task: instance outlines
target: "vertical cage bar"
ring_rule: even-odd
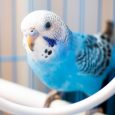
[[[79,30],[80,32],[84,32],[85,24],[84,20],[85,14],[85,0],[79,0],[79,4],[80,8],[79,12],[80,10],[79,15],[80,18],[79,19],[80,24],[79,25]]]
[[[29,83],[28,82],[29,86],[30,88],[34,89],[35,85],[34,87],[35,80],[34,82],[34,74],[29,66],[28,69],[29,77],[28,75],[29,79],[29,82],[28,80]],[[28,12],[32,12],[33,11],[34,1],[33,0],[29,0],[28,3]]]
[[[113,20],[115,24],[115,0],[113,0]]]
[[[28,10],[29,12],[33,11],[34,1],[32,0],[30,0],[28,1],[29,5]]]
[[[67,10],[68,6],[67,8],[68,2],[68,0],[63,0],[63,19],[66,24],[67,22],[67,16],[68,18],[67,14]]]
[[[51,0],[47,0],[47,8],[45,9],[50,10],[51,10]]]
[[[17,39],[16,41],[17,36],[16,25],[16,0],[12,0],[12,44],[13,42],[12,47],[12,55],[16,55],[17,53],[17,45],[16,47]],[[13,67],[12,71],[13,77],[12,79],[15,83],[17,80],[17,66],[16,61],[13,61]]]
[[[98,9],[97,20],[97,32],[100,32],[102,28],[101,26],[102,16],[102,0],[98,0],[98,6],[97,11]]]

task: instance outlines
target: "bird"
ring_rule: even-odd
[[[56,13],[46,10],[37,10],[30,13],[26,16],[24,18],[21,23],[21,30],[23,34],[23,45],[26,51],[27,59],[27,61],[29,65],[33,71],[43,84],[47,85],[46,86],[55,91],[51,94],[55,94],[57,92],[64,92],[81,91],[88,95],[88,96],[92,95],[101,89],[103,82],[109,74],[111,71],[115,69],[115,45],[111,45],[111,44],[110,40],[113,33],[113,24],[112,22],[108,22],[107,26],[105,31],[98,34],[90,34],[79,32],[75,32],[71,30],[70,29],[64,22],[61,17],[56,14]],[[50,101],[54,99],[51,95],[49,99]],[[45,105],[49,106],[49,104]],[[49,102],[48,99],[47,102]]]

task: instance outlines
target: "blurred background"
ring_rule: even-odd
[[[20,30],[20,24],[25,15],[32,11],[37,10],[43,9],[50,10],[56,13],[61,16],[65,23],[74,31],[84,32],[89,34],[101,32],[105,27],[106,22],[107,20],[111,20],[115,21],[115,0],[0,0],[0,78],[6,79],[28,87],[31,88],[46,92],[50,89],[47,88],[37,79],[31,70],[28,66],[26,62],[25,53],[24,49],[22,45],[22,34]],[[115,108],[113,104],[114,103],[115,105],[115,98],[112,97],[110,102],[106,102],[106,105],[104,104],[106,107],[106,112],[110,115],[115,115],[115,111],[111,108]],[[0,112],[0,115],[2,115],[5,113]],[[112,41],[115,41],[113,38]]]

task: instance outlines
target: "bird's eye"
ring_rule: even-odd
[[[45,27],[47,29],[49,29],[51,27],[51,23],[50,22],[46,22]]]
[[[38,31],[34,28],[33,27],[30,31],[30,35],[34,37],[37,37],[39,35]]]

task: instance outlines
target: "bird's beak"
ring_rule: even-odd
[[[31,36],[28,36],[27,39],[28,47],[29,47],[31,51],[33,51],[34,41],[33,37],[32,39]]]

